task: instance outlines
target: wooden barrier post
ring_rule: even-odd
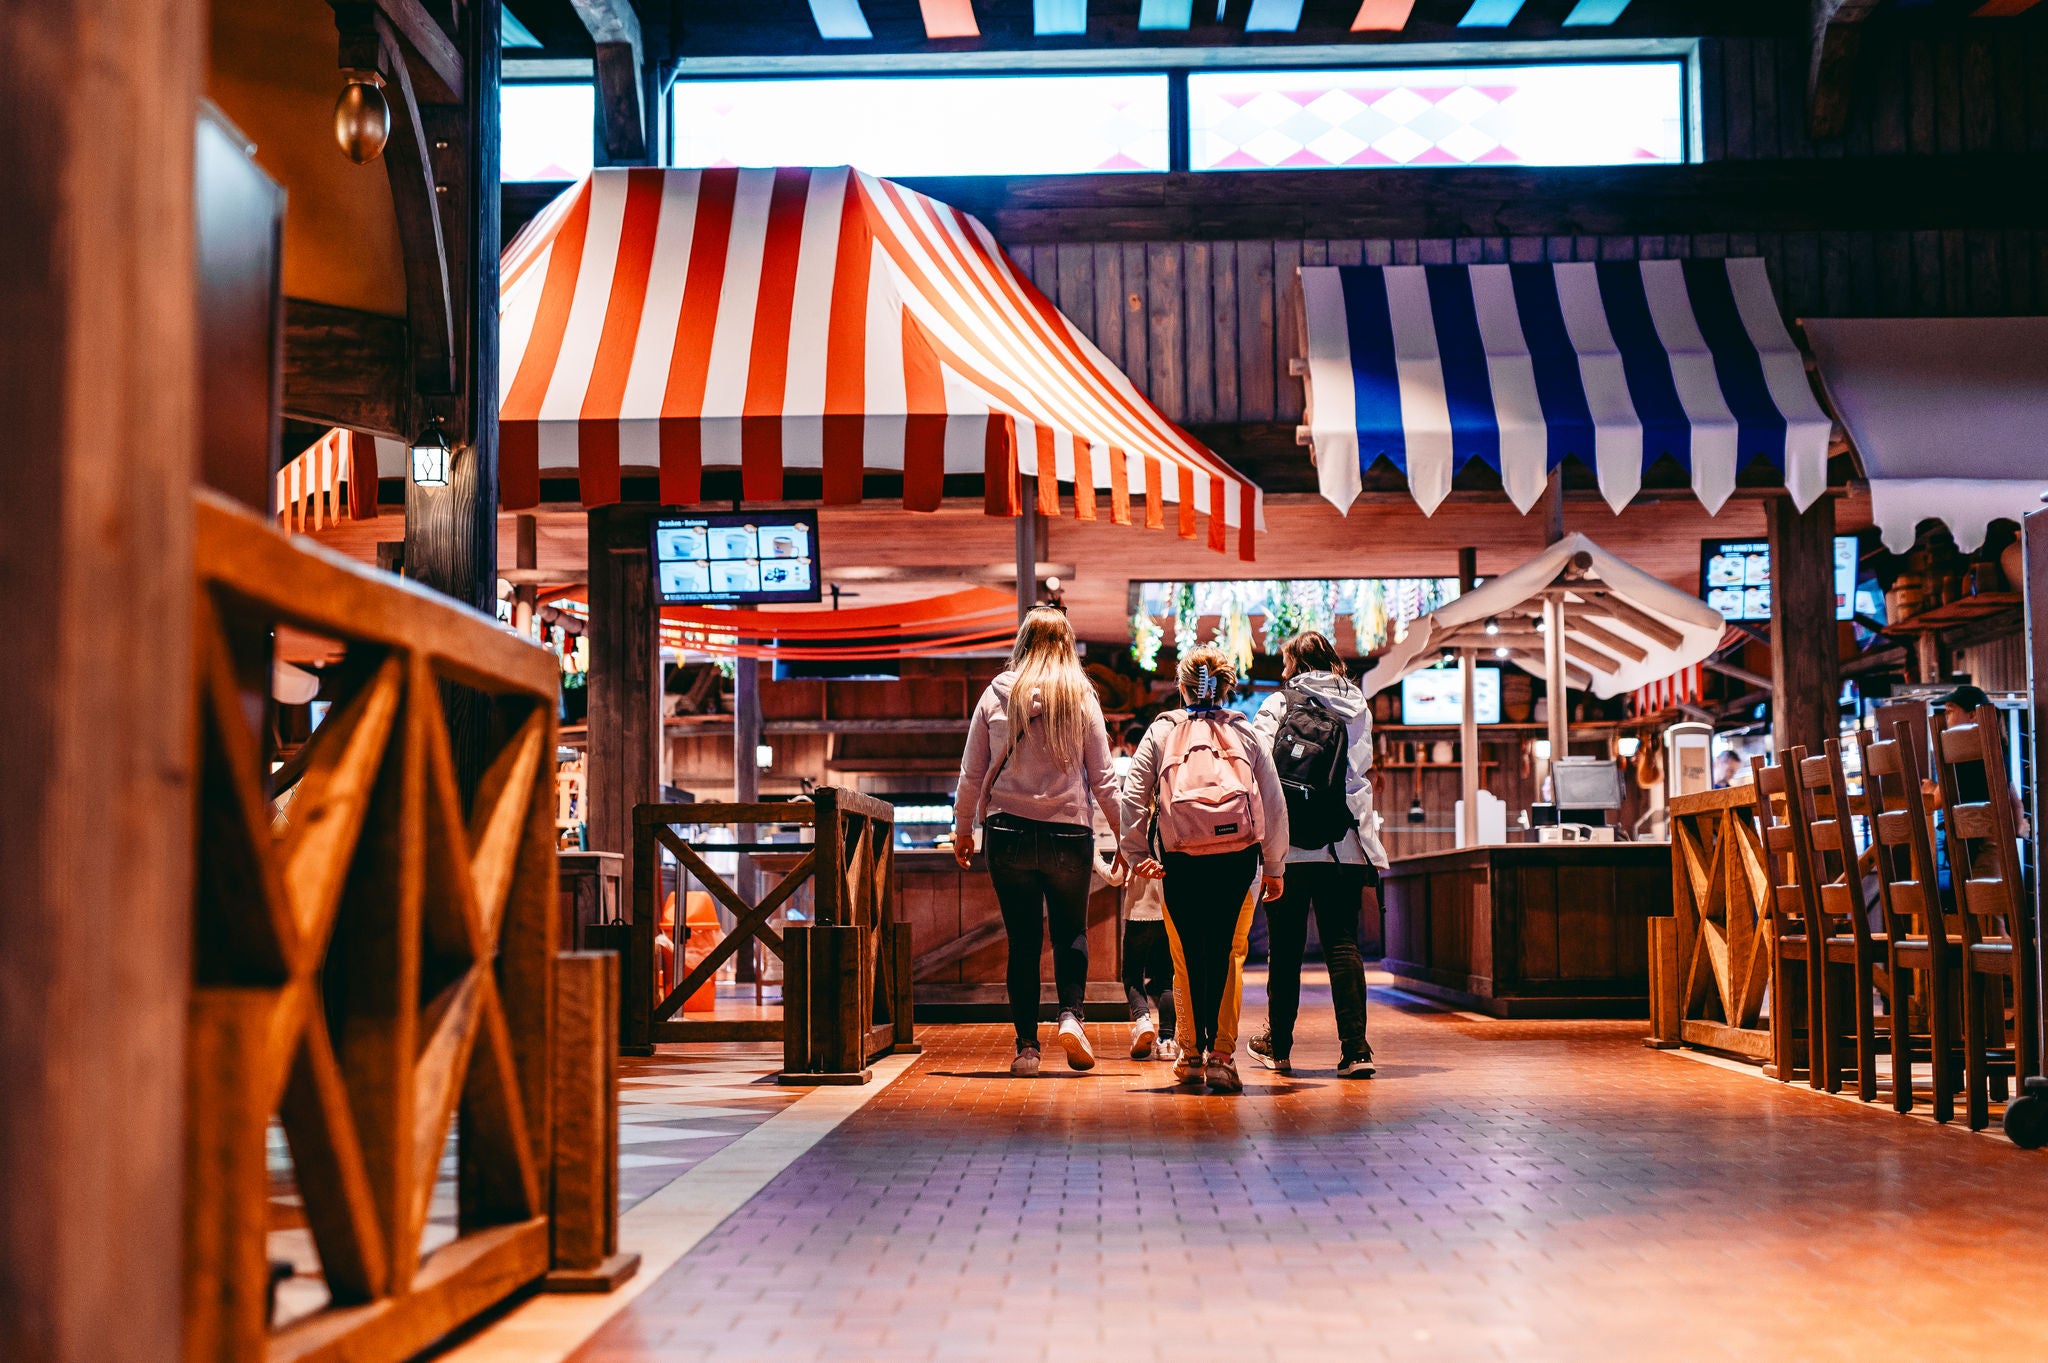
[[[613,952],[563,952],[556,956],[555,993],[554,1101],[551,1269],[544,1282],[548,1290],[559,1292],[608,1292],[637,1272],[641,1256],[618,1252],[618,1089],[616,1049],[611,1035],[619,985],[619,957]]]
[[[854,791],[823,788],[809,802],[643,805],[634,810],[635,948],[626,965],[651,958],[653,923],[651,895],[661,847],[733,917],[734,925],[652,1009],[645,1025],[629,1021],[625,1034],[648,1041],[781,1041],[785,1049],[781,1082],[793,1084],[863,1083],[870,1077],[869,1062],[877,1055],[914,1052],[912,944],[908,925],[897,921],[892,806]],[[788,823],[799,816],[811,824],[813,835],[777,883],[757,899],[748,899],[706,862],[704,853],[733,849],[729,843],[705,843],[701,851],[679,833],[689,826]],[[784,961],[782,1019],[679,1019],[683,1003],[744,945],[756,939]],[[795,921],[779,931],[770,920],[807,888],[811,898],[810,922]],[[646,981],[629,973],[624,981],[625,1012]]]

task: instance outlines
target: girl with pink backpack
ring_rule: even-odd
[[[1285,796],[1272,760],[1244,715],[1222,706],[1236,680],[1234,665],[1217,649],[1195,647],[1181,656],[1177,678],[1186,709],[1164,713],[1149,726],[1135,753],[1123,787],[1122,852],[1136,874],[1163,878],[1168,932],[1187,968],[1190,1016],[1177,1028],[1185,1056],[1202,1056],[1202,1067],[1187,1066],[1187,1079],[1204,1079],[1212,1091],[1235,1093],[1243,1088],[1230,1051],[1219,1048],[1219,1023],[1230,976],[1230,955],[1241,916],[1250,912],[1249,889],[1262,878],[1262,898],[1280,895],[1289,841]]]

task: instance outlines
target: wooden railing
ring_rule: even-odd
[[[1674,797],[1669,804],[1673,877],[1673,917],[1650,919],[1652,1044],[1692,1045],[1775,1064],[1769,1028],[1760,1021],[1773,966],[1768,899],[1770,884],[1758,831],[1754,788],[1747,785]]]
[[[634,915],[621,1029],[626,1045],[692,1041],[779,1040],[784,1046],[784,1083],[865,1083],[872,1058],[914,1051],[910,928],[896,917],[892,805],[854,791],[822,787],[807,801],[760,804],[712,803],[637,806],[634,812]],[[734,926],[658,1001],[652,1001],[660,852],[662,848],[735,919]],[[704,857],[736,850],[733,843],[692,844],[678,831],[686,827],[809,823],[813,840],[773,888],[750,904]],[[784,962],[783,1015],[780,1019],[690,1020],[678,1016],[686,1002],[749,940],[759,941]],[[778,931],[770,920],[808,886],[813,920]],[[795,845],[776,845],[778,853],[799,852]]]
[[[196,1360],[401,1360],[557,1268],[577,1286],[616,1281],[631,1265],[615,1255],[616,1204],[604,1118],[615,1092],[602,961],[557,969],[553,804],[556,668],[548,653],[433,594],[288,540],[251,516],[202,495],[196,508],[199,821],[196,826],[194,987],[189,1015],[185,1357]],[[287,796],[274,798],[258,732],[268,699],[270,630],[282,625],[341,645],[352,684],[308,743]],[[329,1304],[273,1330],[267,1233],[273,1197],[265,1134],[274,1118],[283,1131]],[[486,696],[490,755],[467,807],[459,787],[441,691],[452,684]],[[443,1153],[456,1129],[455,1225],[436,1228],[432,1252],[422,1251]]]

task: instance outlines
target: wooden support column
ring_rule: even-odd
[[[586,790],[590,849],[631,854],[633,808],[656,800],[657,744],[660,732],[658,614],[652,577],[650,512],[643,508],[612,506],[588,511],[589,626],[590,656]],[[628,1000],[645,999],[652,990],[653,962],[640,957],[641,934],[631,934],[632,947],[621,963],[622,988]],[[636,894],[637,870],[629,854],[623,868],[620,903],[659,910],[659,894],[644,900]]]
[[[524,572],[537,570],[537,517],[531,514],[520,514],[515,519],[515,567]],[[537,583],[522,579],[516,583],[514,590],[513,623],[515,629],[523,634],[530,633],[537,600]]]
[[[1037,510],[1037,478],[1027,474],[1020,477],[1020,511],[1015,520],[1015,551],[1016,595],[1019,623],[1037,605],[1039,597],[1038,564],[1045,555],[1044,517]]]
[[[145,0],[39,0],[0,7],[1,124],[0,173],[11,199],[0,225],[0,391],[6,392],[13,451],[0,462],[0,576],[23,646],[9,664],[7,717],[0,730],[0,1178],[0,1357],[11,1363],[175,1363],[180,1359],[185,1057],[189,963],[193,762],[191,497],[196,429],[194,138],[205,52],[204,8]]]
[[[1830,497],[1822,496],[1802,514],[1787,497],[1772,497],[1766,507],[1770,555],[1772,618],[1772,740],[1774,751],[1802,745],[1815,755],[1838,730],[1839,667],[1833,569],[1834,506]]]
[[[494,614],[497,600],[500,178],[500,0],[474,0],[463,8],[461,104],[422,106],[420,135],[427,160],[427,180],[436,204],[453,320],[456,392],[445,395],[423,388],[415,415],[422,421],[440,415],[453,452],[446,487],[421,488],[406,479],[406,575],[486,614]],[[450,687],[444,692],[458,777],[467,791],[480,776],[489,744],[490,707],[482,697]],[[422,231],[417,244],[402,231],[408,243],[407,277],[432,276],[437,262],[421,259],[429,233]],[[393,194],[403,225],[412,196]],[[434,368],[416,352],[415,374]],[[423,342],[417,324],[412,339],[416,350]],[[400,146],[403,128],[395,130],[392,148]]]

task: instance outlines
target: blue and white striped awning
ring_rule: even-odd
[[[1324,496],[1345,511],[1361,490],[1361,471],[1383,454],[1406,472],[1413,495],[1428,514],[1449,494],[1454,471],[1476,458],[1498,469],[1509,498],[1525,513],[1542,495],[1550,470],[1569,454],[1593,466],[1604,496],[1617,513],[1638,493],[1644,468],[1668,453],[1690,470],[1693,490],[1712,514],[1733,493],[1738,468],[1761,456],[1782,467],[1785,487],[1802,509],[1824,491],[1831,424],[1813,395],[1801,356],[1783,324],[1761,259],[1745,258],[1600,263],[1306,267],[1300,270],[1307,335],[1308,430]]]

